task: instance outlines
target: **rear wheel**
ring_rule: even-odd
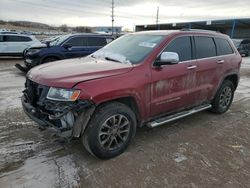
[[[106,159],[112,158],[121,154],[128,146],[136,131],[136,118],[134,112],[127,106],[121,103],[115,102],[100,106],[92,117],[88,126],[82,137],[82,141],[85,147],[90,153],[99,158]]]
[[[229,80],[225,80],[222,84],[215,97],[212,103],[212,111],[219,114],[224,113],[229,109],[233,100],[235,88],[233,83]]]

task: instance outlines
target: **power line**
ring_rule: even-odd
[[[112,35],[113,37],[114,24],[114,0],[112,0],[112,13],[111,17],[112,21],[111,19],[112,23]]]
[[[49,11],[60,13],[62,15],[64,15],[68,13],[72,14],[72,13],[79,16],[85,16],[87,15],[83,15],[81,6],[82,5],[78,4],[79,6],[78,7],[74,7],[60,8],[58,6],[54,6],[40,3],[34,2],[28,2],[24,0],[14,0],[15,2],[23,5],[24,4],[31,7],[36,7],[40,9],[42,9],[40,8],[46,9]],[[142,15],[131,13],[128,14],[128,13],[122,11],[116,12],[116,15],[114,15],[114,1],[113,4],[113,13],[112,20],[114,20],[114,17],[129,19],[135,19],[136,17],[140,20],[141,18],[148,19],[152,19],[152,16],[148,15]],[[87,7],[83,6],[84,10],[84,13],[89,14],[91,14],[101,16],[110,16],[110,15],[107,11],[103,12],[99,12],[92,10],[94,7],[92,9],[93,4],[90,4],[86,6],[90,7],[86,10]],[[112,21],[113,23],[115,22],[113,21]],[[56,2],[55,0],[53,1]],[[113,1],[115,0],[111,0]]]
[[[156,24],[159,31],[159,5],[157,8],[156,20]]]

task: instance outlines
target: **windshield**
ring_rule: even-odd
[[[112,42],[96,52],[92,54],[92,57],[97,58],[104,58],[108,60],[124,63],[138,64],[139,63],[161,42],[163,40],[164,36],[160,35],[146,35],[148,34],[142,35],[130,34],[121,37]]]
[[[68,38],[70,36],[68,35],[63,35],[59,37],[54,39],[54,40],[50,42],[50,46],[54,46],[58,45]]]

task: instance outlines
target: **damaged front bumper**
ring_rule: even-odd
[[[37,102],[35,106],[30,103],[28,97],[24,94],[21,99],[23,108],[25,113],[34,121],[44,128],[49,128],[55,131],[59,136],[66,137],[80,137],[86,126],[91,116],[95,109],[95,105],[91,101],[85,100],[79,100],[75,102],[69,102],[55,101],[47,99],[42,100]]]

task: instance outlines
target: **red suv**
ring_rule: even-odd
[[[65,60],[39,66],[34,68],[28,73],[22,102],[24,110],[30,118],[37,122],[42,127],[51,127],[64,137],[77,137],[81,139],[86,149],[95,156],[105,159],[111,158],[120,154],[126,149],[136,132],[136,128],[146,125],[150,127],[155,127],[191,114],[208,109],[216,113],[223,113],[227,111],[232,103],[233,97],[239,81],[239,71],[242,59],[237,50],[228,36],[216,32],[193,30],[183,30],[179,31],[160,31],[140,32],[126,35],[114,41],[108,45],[87,57],[83,58]]]

